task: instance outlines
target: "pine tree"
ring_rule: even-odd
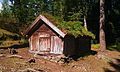
[[[105,24],[105,15],[104,6],[105,0],[100,0],[100,21],[99,34],[100,48],[101,51],[105,51],[106,50],[106,46],[105,35],[105,30],[104,32]]]

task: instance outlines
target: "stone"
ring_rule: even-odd
[[[31,63],[35,63],[35,58],[31,58],[26,62]]]

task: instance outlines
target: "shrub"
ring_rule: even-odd
[[[27,44],[28,42],[29,41],[23,38],[21,38],[20,43],[21,44]]]
[[[120,51],[120,43],[116,43],[108,47],[109,50],[115,50]]]

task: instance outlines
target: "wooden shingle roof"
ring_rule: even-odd
[[[31,33],[33,33],[42,25],[40,24],[44,22],[47,26],[48,26],[55,32],[60,36],[61,36],[63,39],[65,35],[64,32],[63,32],[59,29],[51,22],[44,16],[43,15],[39,15],[34,21],[32,24],[32,25],[29,26],[25,31],[24,33],[23,31],[23,35],[28,35],[29,36],[33,34]]]

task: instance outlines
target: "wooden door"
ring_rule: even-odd
[[[44,52],[49,52],[50,50],[50,38],[48,37],[43,37],[41,38],[40,36],[39,41],[39,50],[37,51]]]

